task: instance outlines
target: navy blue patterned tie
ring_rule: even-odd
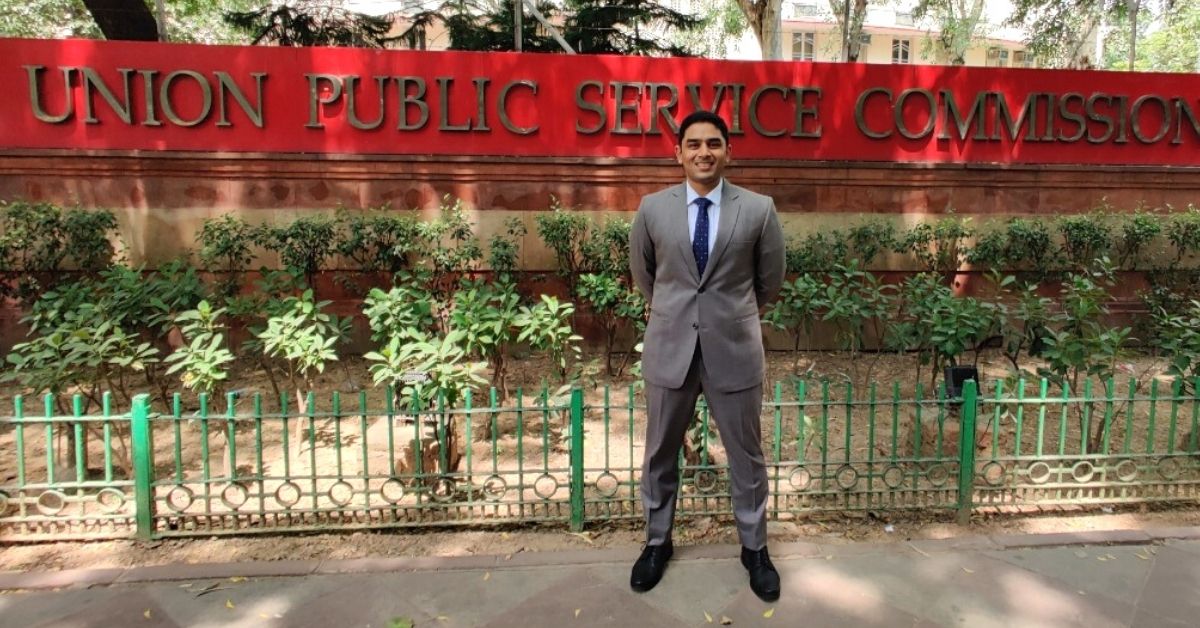
[[[699,273],[703,276],[709,255],[709,225],[708,210],[713,201],[701,196],[694,201],[698,209],[692,247]]]

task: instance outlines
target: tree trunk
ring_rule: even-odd
[[[782,51],[780,38],[781,32],[781,0],[738,0],[738,5],[747,19],[748,23],[759,41],[763,60],[778,60],[782,58]]]
[[[105,37],[110,40],[122,40],[155,41],[159,40],[157,23],[148,5],[142,0],[84,0],[84,4]]]
[[[838,2],[831,0],[830,5],[837,21],[842,28],[844,40],[844,45],[842,51],[842,60],[849,62],[857,62],[861,51],[861,38],[867,7],[867,0],[841,0],[845,2],[852,2],[849,14],[846,13],[847,5],[838,6]]]
[[[1127,5],[1129,9],[1130,19],[1130,41],[1128,63],[1128,71],[1134,71],[1136,58],[1136,43],[1138,31],[1138,16],[1140,9],[1140,0],[1127,0]],[[1097,59],[1098,64],[1101,60]]]

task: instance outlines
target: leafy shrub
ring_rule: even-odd
[[[365,354],[365,359],[372,362],[370,371],[376,385],[386,384],[400,387],[400,398],[405,407],[428,409],[434,403],[437,392],[441,390],[447,408],[457,407],[468,389],[487,382],[478,374],[483,367],[481,363],[469,361],[463,348],[464,331],[454,330],[439,340],[424,333],[407,331],[391,339],[378,351]],[[423,383],[410,380],[410,374],[423,374],[429,380]]]
[[[763,317],[763,322],[790,335],[793,346],[793,372],[798,372],[800,343],[804,337],[812,338],[814,322],[821,317],[822,309],[826,307],[824,284],[814,273],[804,273],[794,279],[783,283],[777,300],[769,305]]]
[[[538,235],[548,248],[554,252],[559,275],[566,280],[572,293],[575,289],[575,280],[586,262],[581,247],[589,228],[589,221],[586,216],[563,206],[557,199],[553,199],[549,212],[541,213],[535,218]]]
[[[1164,225],[1159,215],[1145,211],[1139,208],[1133,215],[1123,217],[1119,225],[1119,230],[1116,236],[1114,246],[1117,267],[1132,270],[1145,269],[1148,263],[1147,257],[1156,253],[1152,245],[1164,232]]]
[[[499,281],[504,282],[512,281],[514,273],[517,271],[520,251],[520,241],[528,233],[525,225],[519,218],[511,217],[505,220],[505,232],[494,234],[489,243],[489,253],[488,262],[489,266]]]
[[[575,310],[574,305],[568,302],[560,302],[557,298],[547,295],[541,295],[541,301],[532,306],[522,306],[515,323],[520,329],[517,342],[527,342],[534,349],[548,352],[552,362],[559,371],[560,380],[566,381],[568,369],[573,358],[577,360],[580,353],[579,341],[583,339],[573,331],[569,321]]]
[[[1044,278],[1056,264],[1055,258],[1058,253],[1051,230],[1044,220],[1033,218],[1010,218],[1003,227],[984,232],[977,239],[975,245],[964,253],[964,259],[978,270],[1003,272],[1012,271],[1034,272],[1038,279]]]
[[[292,390],[296,393],[297,403],[302,407],[305,393],[315,388],[315,376],[323,372],[328,363],[339,359],[334,347],[349,334],[350,318],[341,319],[324,311],[330,301],[315,302],[310,288],[297,297],[287,297],[266,321],[266,328],[256,334],[261,341],[264,355],[281,363]]]
[[[619,275],[613,272],[586,273],[579,278],[577,297],[585,303],[600,321],[605,333],[605,359],[606,373],[610,375],[620,375],[628,363],[633,347],[628,348],[620,365],[614,365],[613,359],[618,335],[622,329],[634,328],[634,343],[644,330],[647,303],[639,291],[631,287],[624,274]]]
[[[1165,310],[1153,312],[1156,330],[1157,346],[1168,359],[1168,372],[1176,377],[1185,379],[1185,385],[1191,393],[1196,394],[1192,384],[1195,378],[1200,377],[1200,301],[1192,300],[1184,311],[1173,314]]]
[[[227,311],[222,308],[213,309],[207,301],[201,301],[194,309],[183,312],[175,317],[175,322],[180,328],[185,344],[163,360],[168,366],[166,374],[180,373],[180,380],[185,388],[209,395],[217,394],[219,385],[228,378],[227,366],[234,361],[234,356],[224,345],[225,325],[221,322]]]
[[[1089,268],[1096,259],[1107,256],[1110,252],[1113,246],[1111,227],[1103,214],[1094,213],[1060,217],[1057,221],[1057,228],[1062,239],[1062,258],[1071,268],[1076,270]]]
[[[372,289],[364,300],[363,311],[372,332],[371,339],[378,343],[384,343],[406,331],[411,330],[416,333],[428,332],[435,327],[435,305],[433,295],[416,281],[405,281],[385,292],[378,288]]]
[[[398,214],[380,209],[361,213],[344,213],[338,217],[342,234],[337,240],[336,252],[353,263],[356,270],[364,272],[386,272],[394,274],[412,268],[426,252],[426,244],[421,237],[421,221],[413,214]]]
[[[198,255],[203,268],[209,272],[226,274],[225,278],[218,283],[218,292],[226,296],[236,295],[240,288],[242,275],[252,261],[252,249],[258,237],[259,231],[241,219],[228,213],[218,218],[205,220],[196,236],[198,247]]]
[[[909,278],[900,289],[898,300],[898,314],[889,331],[889,342],[895,349],[909,349],[918,351],[919,361],[916,377],[920,379],[920,365],[932,365],[931,388],[935,385],[944,365],[955,366],[966,352],[973,351],[977,362],[979,347],[1000,326],[997,306],[972,297],[956,297],[951,289],[931,274],[921,274]]]
[[[849,247],[849,255],[858,262],[863,269],[870,268],[880,255],[894,249],[896,245],[896,233],[894,224],[884,219],[871,218],[850,228],[846,235],[846,240]]]
[[[837,330],[836,337],[842,348],[850,353],[852,367],[857,375],[859,354],[866,348],[866,340],[870,332],[876,340],[883,337],[881,326],[883,318],[891,311],[890,289],[882,285],[874,274],[860,270],[856,261],[852,261],[847,265],[838,265],[830,275],[822,304],[824,313],[821,319],[832,323]],[[878,355],[865,372],[868,380]]]
[[[267,249],[277,253],[285,267],[293,270],[304,278],[306,285],[312,289],[316,274],[326,268],[329,260],[338,251],[338,222],[336,218],[324,215],[312,215],[299,218],[289,223],[281,225],[264,225],[259,231],[258,240]]]
[[[43,284],[44,278],[40,278],[34,273],[43,275],[62,270],[68,261],[77,270],[90,274],[111,265],[115,253],[110,238],[118,225],[115,216],[107,210],[91,211],[76,209],[65,211],[50,203],[0,202],[0,296],[16,297],[24,301],[32,301],[51,286]],[[15,283],[9,284],[8,277],[15,277]]]
[[[914,258],[922,271],[936,274],[949,284],[963,263],[967,249],[966,242],[975,234],[968,218],[952,217],[941,219],[934,223],[919,223],[896,240],[896,252],[909,254]]]
[[[615,277],[625,277],[629,275],[629,239],[632,222],[621,219],[610,219],[600,224],[593,224],[590,220],[586,221],[587,227],[587,235],[580,248],[582,259],[579,270],[593,273],[609,275]]]
[[[839,265],[849,261],[849,246],[844,233],[838,230],[811,233],[801,240],[790,239],[785,249],[786,269],[788,273],[827,273]]]
[[[439,217],[432,221],[421,223],[421,236],[429,245],[430,290],[441,302],[446,302],[452,290],[451,276],[455,275],[462,276],[472,271],[483,258],[482,248],[471,224],[466,218],[462,202],[456,198],[452,203],[448,195],[441,204]]]
[[[520,297],[513,283],[476,281],[465,284],[453,297],[453,304],[449,321],[449,328],[458,334],[464,350],[468,356],[485,359],[492,370],[492,385],[500,389],[506,398],[508,393],[506,374],[506,354],[519,333],[518,320]]]

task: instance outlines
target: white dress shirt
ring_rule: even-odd
[[[710,200],[711,204],[708,210],[708,248],[711,256],[716,238],[720,209],[720,203],[723,186],[723,180],[704,197]],[[685,182],[688,215],[689,237],[689,242],[695,242],[695,231],[698,214],[698,208],[695,202],[701,196],[689,184]]]

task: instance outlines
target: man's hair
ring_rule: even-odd
[[[726,144],[729,144],[729,131],[728,126],[724,120],[718,115],[712,112],[705,110],[698,110],[685,117],[680,124],[677,139],[677,145],[681,146],[684,137],[688,128],[697,123],[709,123],[715,126],[720,132],[723,137]]]

